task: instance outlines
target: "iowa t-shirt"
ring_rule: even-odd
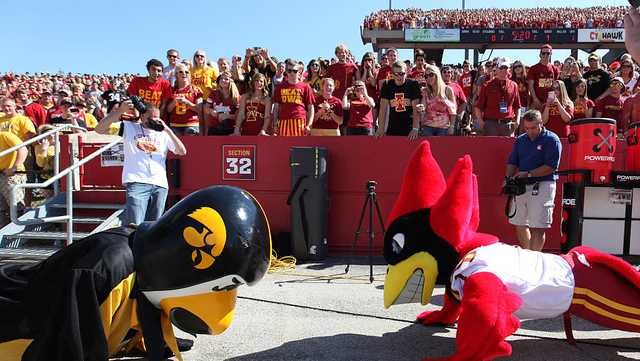
[[[412,127],[412,117],[413,109],[410,101],[420,99],[420,91],[418,82],[408,79],[401,85],[397,85],[394,80],[388,80],[384,82],[381,91],[381,99],[385,99],[389,101],[389,115],[388,126],[386,134],[389,135],[404,136],[408,135]]]

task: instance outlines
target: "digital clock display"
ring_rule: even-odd
[[[538,43],[542,44],[549,43],[577,43],[578,35],[577,29],[460,29],[460,43]]]

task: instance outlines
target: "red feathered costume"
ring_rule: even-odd
[[[477,180],[473,172],[471,159],[468,155],[458,160],[447,182],[432,155],[428,141],[424,141],[412,157],[408,166],[398,199],[388,219],[384,245],[384,254],[389,265],[385,283],[384,296],[385,308],[395,304],[419,301],[427,305],[436,283],[447,285],[442,310],[422,312],[417,320],[425,325],[458,323],[456,354],[444,360],[454,361],[489,360],[511,354],[511,347],[504,339],[519,328],[521,318],[534,319],[557,317],[564,314],[567,337],[572,341],[569,316],[574,315],[604,326],[632,332],[640,332],[640,274],[629,264],[618,258],[587,247],[576,247],[564,256],[526,250],[501,243],[492,235],[476,233],[479,221]]]

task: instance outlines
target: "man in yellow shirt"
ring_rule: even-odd
[[[30,118],[21,114],[17,113],[16,104],[14,100],[9,98],[2,99],[1,110],[6,114],[0,118],[0,131],[10,132],[19,137],[23,142],[36,134],[35,126],[34,125]]]
[[[9,203],[11,198],[12,187],[18,184],[24,184],[26,181],[26,173],[16,174],[16,172],[25,172],[24,163],[27,157],[27,148],[23,147],[5,156],[0,158],[0,227],[10,223],[10,219],[9,215],[10,207]],[[0,131],[0,152],[22,143],[21,139],[13,133],[6,131]],[[24,208],[24,191],[22,188],[16,195],[16,202],[18,202],[18,210]]]

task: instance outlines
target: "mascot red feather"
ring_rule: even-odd
[[[476,232],[479,224],[479,211],[477,181],[473,171],[471,158],[467,155],[458,160],[446,182],[441,170],[431,153],[429,143],[425,140],[413,155],[407,168],[399,196],[388,219],[384,245],[384,255],[389,265],[384,287],[384,303],[386,308],[395,304],[415,302],[428,303],[435,285],[442,284],[447,286],[442,310],[424,312],[417,317],[418,322],[427,325],[448,325],[458,322],[456,341],[457,353],[443,360],[460,361],[489,360],[511,354],[511,346],[504,340],[519,328],[521,319],[550,318],[565,314],[565,329],[569,341],[573,340],[570,327],[570,314],[610,328],[640,333],[640,274],[629,264],[618,258],[587,247],[576,247],[564,256],[526,250],[499,242],[495,236]]]

